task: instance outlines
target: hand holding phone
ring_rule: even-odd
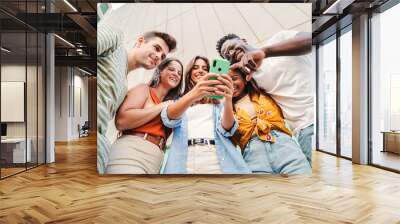
[[[222,59],[214,59],[211,64],[210,70],[209,71],[210,73],[214,73],[219,75],[223,74],[227,74],[229,70],[230,66],[230,62],[228,60]],[[212,95],[208,97],[214,99],[221,99],[224,97],[220,95]],[[211,78],[214,79],[216,78]]]

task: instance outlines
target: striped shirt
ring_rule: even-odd
[[[127,53],[123,45],[123,34],[103,23],[99,23],[97,33],[97,123],[98,127],[97,132],[97,169],[100,174],[104,173],[108,157],[111,144],[107,138],[106,134],[108,127],[108,123],[114,118],[119,107],[127,93],[127,65],[128,61],[127,57]]]

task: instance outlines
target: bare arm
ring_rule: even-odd
[[[272,45],[261,48],[261,49],[264,53],[264,58],[268,57],[285,56],[293,56],[305,54],[311,52],[312,39],[310,34],[304,34]]]
[[[311,47],[312,41],[311,34],[307,33],[300,33],[300,35],[290,39],[274,44],[250,51],[243,54],[238,54],[236,59],[237,63],[234,63],[231,67],[231,69],[239,69],[243,72],[250,75],[245,76],[248,82],[252,77],[251,73],[257,70],[261,66],[263,59],[270,57],[287,56],[293,56],[305,54],[311,52]]]
[[[232,101],[233,89],[233,85],[231,77],[225,74],[218,76],[218,80],[219,80],[224,84],[220,85],[217,85],[218,90],[216,92],[217,95],[221,95],[224,96],[224,111],[223,111],[221,124],[224,129],[229,131],[233,126],[234,124],[234,120],[233,105]]]
[[[163,103],[159,104],[146,108],[144,108],[146,101],[149,96],[149,87],[144,84],[135,87],[131,90],[128,93],[117,113],[115,121],[117,129],[121,131],[136,128],[141,126],[145,124],[153,119],[158,115],[159,115],[164,105]]]
[[[222,126],[225,130],[229,130],[233,127],[234,121],[234,117],[233,110],[232,101],[231,99],[229,104],[225,103],[223,115],[222,120]]]
[[[174,103],[172,103],[169,107],[168,105],[167,112],[168,118],[172,119],[173,120],[179,119],[182,115],[187,109],[194,101],[192,95],[191,97],[189,93],[187,94],[184,95],[184,96]]]
[[[206,96],[214,94],[215,90],[218,88],[211,86],[214,85],[220,84],[220,81],[216,80],[207,80],[212,77],[216,78],[218,76],[215,74],[210,73],[208,74],[203,76],[202,78],[191,91],[186,94],[181,98],[177,101],[168,106],[167,113],[169,119],[179,119],[182,115],[187,109],[190,105]]]

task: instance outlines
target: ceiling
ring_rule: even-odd
[[[313,34],[313,42],[314,44],[318,43],[323,40],[335,33],[336,31],[341,29],[352,23],[353,17],[356,17],[363,13],[365,13],[369,11],[372,12],[379,7],[390,0],[312,0],[313,6],[313,22],[312,26]]]
[[[6,56],[11,60],[13,58],[22,58],[27,55],[29,59],[33,55],[34,55],[43,48],[43,43],[37,43],[38,33],[49,32],[55,32],[60,38],[55,38],[56,65],[72,65],[84,67],[95,73],[96,67],[96,57],[95,53],[96,45],[96,28],[97,18],[96,7],[98,2],[133,2],[129,0],[25,0],[0,0],[0,26],[2,31],[1,44],[12,50],[12,52]],[[313,41],[315,43],[335,32],[338,26],[346,26],[347,23],[351,23],[351,18],[367,10],[373,10],[389,0],[292,0],[286,1],[270,0],[269,3],[285,2],[308,3],[312,3],[312,12],[313,16],[312,23]],[[167,0],[141,1],[134,2],[173,2]],[[193,0],[190,2],[211,2],[203,0]],[[220,0],[215,2],[232,2],[228,1]],[[240,2],[248,2],[250,1],[237,1]],[[340,19],[343,22],[337,23]],[[261,2],[257,0],[251,2]]]
[[[2,46],[5,46],[12,51],[7,54],[7,60],[12,61],[23,60],[26,55],[28,59],[37,57],[37,52],[43,48],[44,44],[38,43],[37,39],[41,41],[44,38],[36,38],[40,33],[49,32],[53,32],[57,35],[55,39],[55,43],[56,65],[68,65],[79,66],[90,71],[95,75],[96,59],[95,53],[96,45],[96,26],[97,20],[96,7],[97,1],[85,0],[0,0],[0,24],[2,32]],[[5,55],[4,50],[1,55]]]

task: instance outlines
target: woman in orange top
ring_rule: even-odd
[[[109,159],[106,170],[106,174],[158,174],[162,165],[164,155],[163,151],[166,139],[169,131],[162,123],[160,115],[162,109],[171,102],[179,97],[183,88],[182,83],[182,76],[183,68],[182,64],[179,60],[171,58],[167,58],[158,66],[149,84],[141,84],[131,89],[118,110],[115,121],[116,127],[122,134],[114,143],[111,148]]]
[[[229,73],[233,81],[234,87],[234,91],[232,100],[234,105],[234,112],[239,124],[238,128],[231,140],[242,149],[243,156],[253,173],[290,174],[300,174],[311,173],[311,168],[300,148],[300,147],[292,137],[291,131],[285,126],[285,122],[280,108],[271,97],[257,86],[256,82],[252,78],[248,83],[245,78],[247,76],[238,70],[231,70]]]

